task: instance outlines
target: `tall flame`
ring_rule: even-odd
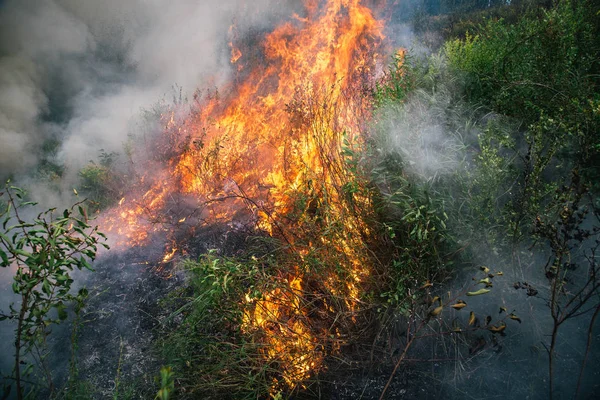
[[[324,352],[320,337],[339,336],[337,324],[317,328],[310,323],[307,313],[306,293],[312,281],[310,267],[304,259],[317,249],[327,248],[332,259],[343,267],[319,272],[320,285],[334,297],[344,299],[334,305],[324,300],[319,303],[325,314],[342,308],[350,314],[357,308],[361,284],[369,274],[369,257],[363,239],[369,235],[368,227],[352,209],[371,210],[369,197],[354,190],[346,166],[350,155],[362,147],[361,128],[368,113],[368,104],[360,89],[377,74],[382,58],[377,52],[383,40],[382,25],[360,0],[304,0],[304,15],[296,15],[263,38],[261,60],[248,60],[242,44],[236,43],[235,27],[230,28],[231,63],[236,65],[239,80],[223,94],[197,99],[197,111],[181,118],[176,108],[163,116],[165,133],[174,136],[178,151],[169,159],[167,171],[144,195],[122,201],[117,216],[113,216],[114,230],[125,236],[131,245],[142,244],[152,230],[161,230],[160,225],[145,223],[149,216],[158,215],[165,210],[173,193],[194,197],[205,208],[203,213],[214,220],[230,219],[237,209],[246,208],[251,211],[257,228],[284,239],[299,256],[298,264],[281,273],[279,288],[266,291],[260,300],[239,299],[246,304],[241,330],[249,333],[261,330],[266,344],[263,356],[268,360],[279,360],[283,366],[282,381],[294,387],[322,365]],[[315,226],[319,224],[342,224],[342,228],[312,239],[321,243],[298,240],[299,225]],[[309,200],[302,216],[290,218],[299,193]],[[176,252],[174,246],[164,259],[170,261]],[[177,215],[175,223],[184,223],[186,215]],[[352,196],[352,205],[343,199]]]

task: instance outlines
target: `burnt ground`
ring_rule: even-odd
[[[130,251],[117,255],[106,256],[94,265],[95,272],[90,275],[85,285],[89,291],[89,295],[86,306],[81,315],[81,323],[76,344],[78,375],[78,381],[83,383],[87,395],[97,399],[110,398],[116,393],[124,394],[136,387],[141,388],[154,388],[154,376],[159,375],[160,363],[154,356],[152,345],[159,319],[157,301],[183,281],[177,276],[167,280],[155,272],[152,264],[143,258],[142,252]],[[71,340],[62,335],[58,340],[56,354],[70,354]],[[57,370],[68,371],[67,357],[60,359],[63,365]]]
[[[77,379],[82,397],[98,399],[113,398],[116,394],[118,399],[153,398],[157,389],[156,379],[162,365],[154,343],[157,338],[161,319],[165,318],[165,309],[160,303],[170,292],[182,286],[186,280],[183,272],[176,272],[174,268],[177,259],[166,265],[161,264],[164,248],[164,240],[156,239],[154,245],[118,252],[112,251],[100,257],[94,266],[95,272],[85,274],[85,287],[90,291],[87,303],[83,311],[76,342],[77,366]],[[389,377],[390,363],[358,361],[368,353],[359,351],[352,361],[348,361],[354,351],[350,349],[349,357],[343,361],[332,360],[326,373],[317,390],[309,389],[297,395],[298,399],[318,398],[341,400],[378,398]],[[235,233],[222,227],[213,227],[198,234],[185,250],[186,254],[199,254],[216,247],[224,254],[233,254],[243,248],[247,236],[243,232]],[[63,324],[50,338],[50,345],[53,350],[52,370],[61,372],[56,375],[56,380],[63,386],[67,381],[73,336],[70,324]],[[390,399],[411,398],[425,398],[423,376],[415,371],[402,369],[397,374],[388,392]],[[364,369],[363,365],[369,365],[368,369]]]
[[[86,285],[90,294],[77,340],[78,380],[86,398],[100,399],[111,398],[125,399],[152,398],[157,390],[156,378],[162,365],[154,344],[166,309],[159,302],[171,292],[185,284],[185,276],[173,268],[175,263],[160,265],[165,241],[156,240],[156,244],[137,249],[106,254],[95,263],[95,273],[86,273]],[[434,336],[429,340],[417,341],[396,373],[385,399],[488,398],[504,393],[510,398],[542,399],[546,397],[547,358],[542,343],[545,331],[540,327],[548,325],[537,310],[543,310],[543,300],[516,291],[513,286],[514,280],[506,272],[496,296],[476,298],[469,301],[479,316],[491,307],[496,313],[501,301],[511,303],[523,319],[523,324],[512,321],[506,337],[497,337],[498,344],[489,332],[471,336]],[[345,349],[342,354],[330,359],[319,383],[296,395],[296,399],[368,400],[378,399],[390,376],[394,363],[403,349],[406,321],[399,317],[378,343],[361,343]],[[189,257],[217,248],[224,254],[232,255],[244,248],[247,235],[213,227],[197,234],[184,250]],[[582,333],[586,326],[577,324],[566,328],[560,339],[560,366],[567,372],[578,368],[586,335]],[[66,382],[71,350],[71,331],[67,323],[50,336],[54,357],[51,361],[54,371],[63,371],[56,377],[58,382]],[[600,372],[589,367],[589,380],[583,393],[593,393],[598,389]],[[600,354],[596,343],[589,359],[589,365],[598,365]],[[565,393],[569,393],[571,374],[562,374],[559,384],[564,380]],[[469,314],[455,312],[455,316],[464,320]],[[543,336],[533,336],[534,330]]]
[[[165,264],[161,262],[164,250],[165,238],[154,238],[151,245],[120,252],[111,252],[100,259],[94,266],[96,272],[91,274],[86,286],[90,292],[78,341],[79,379],[84,380],[93,391],[93,398],[110,398],[117,392],[125,395],[118,398],[146,398],[155,396],[156,380],[162,365],[153,346],[166,310],[159,304],[170,292],[184,284],[185,278],[183,272],[175,272],[175,265],[179,256]],[[200,254],[214,248],[234,248],[239,244],[221,227],[210,227],[197,234],[197,239],[191,240],[183,250],[186,255]]]

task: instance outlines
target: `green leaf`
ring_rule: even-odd
[[[29,364],[25,369],[23,373],[22,372],[23,376],[29,376],[32,372],[33,368],[33,364]]]
[[[68,315],[66,308],[62,302],[60,302],[55,306],[57,310],[58,316],[61,321],[67,319]]]
[[[4,233],[0,232],[0,238],[8,245],[9,245],[15,241],[10,241],[10,239]]]
[[[42,290],[45,294],[49,296],[52,293],[50,281],[49,283],[48,279],[44,278],[42,286]]]
[[[7,215],[3,222],[3,230],[6,230],[6,227],[11,218],[10,215]]]
[[[0,258],[2,259],[2,263],[1,266],[3,267],[7,267],[10,265],[9,260],[6,253],[1,249],[0,250]]]
[[[94,270],[84,257],[81,257],[79,261],[80,265],[80,269],[82,266],[91,271],[95,271]]]
[[[28,258],[33,258],[33,256],[32,254],[21,249],[14,249],[14,253]]]

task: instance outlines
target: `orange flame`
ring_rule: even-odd
[[[368,114],[368,101],[360,94],[361,86],[374,77],[383,58],[376,52],[383,40],[382,25],[360,0],[305,0],[305,13],[281,25],[265,37],[262,46],[263,61],[244,72],[238,83],[223,95],[205,99],[197,98],[197,110],[182,120],[175,110],[163,116],[166,134],[172,135],[182,150],[168,161],[168,173],[140,197],[119,201],[118,216],[108,216],[107,220],[129,245],[142,245],[153,231],[160,231],[160,225],[146,222],[166,208],[172,193],[194,196],[205,207],[204,212],[214,219],[230,220],[237,209],[245,208],[251,211],[258,230],[283,237],[302,259],[316,249],[326,248],[342,269],[323,272],[321,285],[334,296],[345,299],[336,306],[323,300],[324,313],[342,307],[351,314],[358,308],[361,285],[370,274],[369,257],[363,239],[370,234],[367,226],[344,199],[351,196],[354,209],[371,210],[370,198],[354,190],[346,168],[347,159],[364,145],[360,130]],[[305,308],[305,284],[310,280],[308,263],[293,268],[276,289],[265,292],[259,301],[246,297],[242,330],[248,333],[262,331],[266,345],[264,355],[268,361],[279,360],[283,366],[282,381],[292,387],[302,382],[323,365],[324,352],[318,337],[337,335],[338,327],[311,327]],[[301,224],[316,226],[320,224],[342,224],[342,228],[323,235],[317,245],[306,245],[297,240],[294,231]],[[294,220],[286,217],[293,211],[299,193],[310,200],[302,215]],[[236,36],[233,24],[230,30],[231,64],[238,63],[243,53],[235,44]],[[174,245],[162,261],[170,261],[177,250]],[[177,216],[173,223],[182,223],[187,219]]]
[[[235,23],[230,26],[229,30],[229,34],[232,40],[228,43],[229,46],[231,50],[231,55],[230,60],[231,64],[236,64],[237,62],[242,56],[243,55],[241,51],[238,47],[236,47],[234,43],[237,39],[237,30],[235,24]],[[242,66],[240,64],[238,67],[238,71],[240,71]]]

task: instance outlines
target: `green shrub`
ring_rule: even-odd
[[[116,170],[116,165],[117,153],[106,153],[102,149],[98,163],[91,161],[79,171],[80,184],[79,188],[79,192],[90,200],[91,203],[90,208],[93,213],[107,208],[115,204],[122,196],[124,188],[123,177],[122,173]]]
[[[50,333],[50,327],[68,318],[67,306],[71,303],[77,303],[76,311],[81,309],[81,305],[87,294],[87,290],[83,288],[75,295],[70,292],[73,281],[71,274],[74,268],[92,270],[89,261],[95,259],[98,246],[108,247],[99,240],[106,237],[90,224],[86,213],[79,203],[59,214],[53,209],[40,213],[32,222],[27,222],[22,215],[25,207],[35,205],[24,200],[25,192],[21,189],[8,184],[0,195],[6,199],[6,206],[0,212],[2,227],[0,234],[0,266],[6,268],[15,266],[12,289],[14,293],[20,296],[21,302],[17,307],[11,304],[8,314],[1,313],[1,320],[9,319],[16,322],[15,337],[15,361],[14,376],[17,398],[21,399],[36,388],[27,378],[33,371],[36,364],[40,367],[50,393],[55,390],[51,372],[45,362],[47,354],[45,347],[47,337]],[[26,391],[25,382],[30,384]]]
[[[519,173],[512,186],[513,195],[506,211],[512,236],[516,239],[522,236],[524,227],[529,230],[536,215],[546,213],[548,207],[552,208],[550,193],[570,177],[572,170],[578,170],[588,186],[597,193],[599,172],[598,131],[600,127],[597,108],[599,59],[597,55],[600,48],[599,27],[592,1],[576,2],[565,0],[538,16],[528,14],[512,26],[501,21],[490,21],[479,29],[477,35],[446,43],[444,51],[453,70],[463,75],[466,82],[464,93],[469,101],[481,103],[489,110],[507,116],[524,125],[513,137],[514,144],[508,158]],[[481,151],[498,151],[487,145]],[[501,137],[497,136],[493,141],[501,146]],[[485,156],[483,160],[489,165],[492,159]]]

